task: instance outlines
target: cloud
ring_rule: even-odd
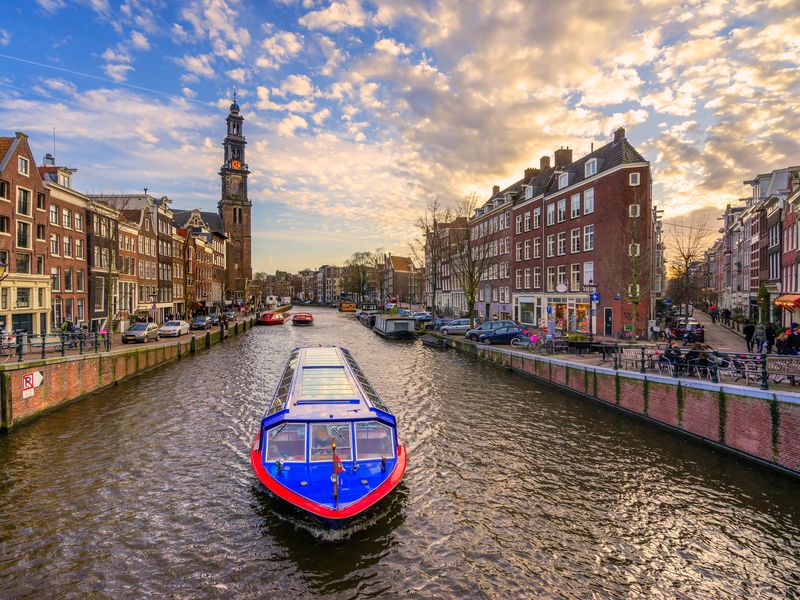
[[[242,68],[235,68],[227,71],[228,76],[233,80],[243,84],[247,80],[248,76],[246,69]]]
[[[409,54],[412,50],[404,44],[389,38],[384,38],[375,42],[374,47],[378,50],[396,56]]]
[[[108,64],[104,66],[104,71],[113,81],[121,82],[126,80],[128,72],[134,70],[132,66],[128,64]]]
[[[277,125],[276,130],[280,135],[289,137],[294,136],[296,129],[307,129],[308,125],[307,121],[298,115],[290,114]]]
[[[327,8],[309,12],[299,19],[299,23],[309,29],[319,29],[335,33],[349,27],[361,27],[366,24],[368,16],[362,8],[360,0],[333,1]]]
[[[0,29],[0,46],[8,46],[11,41],[11,33],[4,29]]]
[[[322,126],[325,121],[331,116],[331,112],[329,108],[325,108],[310,116],[316,125]]]
[[[138,50],[149,50],[150,46],[149,42],[146,36],[140,32],[134,31],[131,35],[131,41],[132,47]]]
[[[302,49],[302,37],[298,36],[291,32],[285,31],[281,31],[265,39],[260,46],[266,51],[266,54],[259,57],[256,64],[258,67],[268,69],[277,69],[280,65],[285,63],[298,54]]]
[[[244,62],[244,48],[249,45],[251,39],[249,29],[237,25],[238,15],[235,9],[236,4],[227,0],[192,0],[180,13],[181,18],[191,27],[192,37],[197,40],[209,40],[213,56],[234,62]]]
[[[280,96],[293,95],[304,97],[313,95],[314,91],[314,87],[309,77],[305,75],[290,75],[282,82],[279,88],[273,88],[272,92]]]
[[[198,76],[212,78],[215,74],[215,72],[212,65],[213,59],[211,55],[207,54],[201,54],[196,56],[186,55],[176,61],[182,66],[191,74]]]

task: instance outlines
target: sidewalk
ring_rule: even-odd
[[[745,339],[738,333],[718,323],[712,324],[711,319],[708,315],[698,310],[695,310],[693,317],[704,326],[705,332],[705,343],[709,344],[714,350],[725,352],[743,352],[747,351]]]

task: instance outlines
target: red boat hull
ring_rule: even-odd
[[[376,504],[385,497],[398,485],[404,474],[407,466],[407,453],[404,445],[398,443],[397,450],[397,461],[394,469],[390,475],[383,483],[361,499],[349,505],[338,510],[334,510],[315,503],[297,494],[276,481],[263,467],[259,450],[259,435],[256,439],[251,450],[251,464],[255,472],[262,483],[269,491],[291,505],[301,509],[325,524],[333,528],[339,528]]]

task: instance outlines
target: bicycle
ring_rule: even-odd
[[[6,334],[2,334],[0,337],[0,363],[5,363],[13,356],[16,354],[16,336]]]

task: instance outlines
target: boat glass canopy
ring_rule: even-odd
[[[336,441],[336,448],[337,456],[343,461],[352,461],[352,447],[350,422],[336,422],[334,423],[311,423],[311,462],[328,461],[332,461],[332,442]]]
[[[304,423],[284,423],[268,431],[267,436],[267,445],[266,460],[271,461],[282,460],[292,462],[305,462],[306,440],[306,428]]]

